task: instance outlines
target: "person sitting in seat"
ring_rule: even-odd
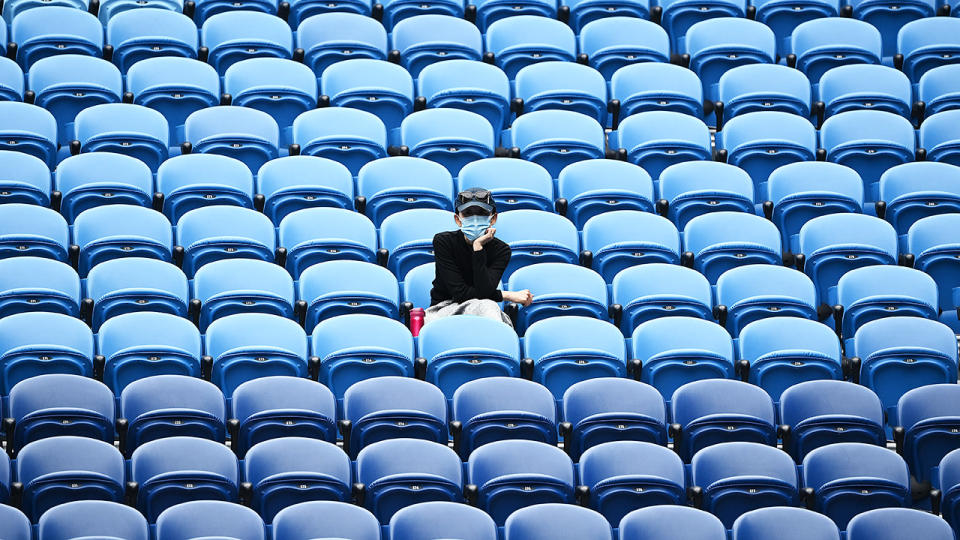
[[[529,290],[515,291],[502,291],[498,289],[500,279],[510,259],[511,249],[506,243],[495,237],[496,206],[490,191],[479,188],[472,188],[457,194],[455,221],[459,229],[436,234],[433,240],[436,274],[431,292],[431,305],[425,312],[424,323],[451,315],[468,314],[494,318],[512,326],[512,321],[500,308],[498,303],[502,301],[513,302],[526,306],[532,302],[533,297]]]

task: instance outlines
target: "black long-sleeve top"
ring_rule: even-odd
[[[458,303],[471,299],[490,299],[498,302],[502,301],[502,293],[498,287],[502,274],[510,259],[511,253],[509,246],[501,240],[495,237],[486,243],[480,251],[474,251],[472,243],[467,242],[462,232],[458,230],[436,233],[433,243],[436,265],[436,274],[431,292],[431,306],[446,300],[452,300]]]

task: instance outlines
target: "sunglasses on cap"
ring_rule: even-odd
[[[493,204],[491,191],[481,189],[474,189],[460,192],[457,197],[457,207],[465,203],[475,201],[489,204]]]

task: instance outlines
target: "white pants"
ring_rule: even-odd
[[[426,309],[424,317],[424,324],[428,324],[433,320],[455,315],[476,315],[499,320],[513,327],[511,319],[500,308],[497,302],[487,299],[471,299],[461,303],[456,303],[451,300],[447,300]]]

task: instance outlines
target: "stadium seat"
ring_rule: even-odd
[[[430,13],[425,10],[420,14],[412,14],[397,23],[397,16],[391,21],[386,11],[401,8],[405,3],[411,7],[420,5],[408,0],[387,1],[384,7],[385,15],[385,23],[388,29],[392,28],[391,34],[392,54],[398,56],[399,62],[415,80],[424,67],[434,63],[453,59],[480,60],[483,52],[483,43],[481,33],[474,24],[462,18],[462,13]],[[435,6],[443,11],[447,4],[461,9],[464,4],[449,0]]]
[[[305,316],[305,327],[310,333],[318,323],[335,316],[353,313],[366,313],[397,319],[399,312],[399,285],[395,277],[389,270],[374,264],[360,261],[335,260],[313,265],[301,274],[297,287],[299,302],[307,304],[301,307],[301,316]]]
[[[863,0],[858,0],[849,4],[852,8],[851,17],[873,24],[881,33],[883,44],[883,56],[885,60],[891,58],[899,52],[903,53],[906,46],[912,45],[909,38],[919,33],[924,36],[919,39],[929,38],[937,34],[936,30],[953,29],[947,31],[947,35],[954,35],[958,26],[926,25],[921,26],[915,25],[903,32],[904,38],[899,37],[902,28],[914,21],[936,15],[940,4],[932,1],[921,0],[910,2],[899,2],[893,5]],[[921,73],[916,73],[916,81]],[[939,53],[933,56],[940,57]]]
[[[280,511],[274,519],[272,540],[306,540],[325,537],[334,538],[342,537],[354,540],[377,540],[381,538],[379,525],[375,517],[364,508],[348,503],[329,501],[312,501],[297,504]]]
[[[264,196],[263,212],[279,227],[285,217],[298,210],[317,207],[328,207],[352,210],[354,206],[354,188],[352,176],[344,166],[332,160],[311,156],[290,156],[269,161],[259,170],[256,180],[256,192]]]
[[[386,266],[401,282],[409,270],[422,264],[433,262],[433,238],[436,233],[456,228],[453,212],[436,209],[411,209],[391,215],[381,225],[379,235],[380,250],[378,256],[380,264]]]
[[[107,319],[127,313],[145,311],[167,313],[181,317],[187,317],[190,297],[187,279],[181,270],[174,265],[159,260],[137,257],[116,259],[102,263],[89,273],[85,285],[86,297],[94,301],[91,319],[91,327],[97,331]]]
[[[129,10],[153,8],[158,9],[163,9],[176,12],[182,12],[184,7],[184,0],[144,0],[142,3],[136,0],[105,0],[99,4],[97,12],[99,19],[104,26],[108,26],[109,22],[114,16]]]
[[[122,77],[118,69],[108,61],[92,57],[73,54],[53,56],[39,60],[31,67],[27,76],[27,87],[35,94],[34,103],[48,110],[57,120],[57,142],[62,145],[67,145],[73,137],[73,123],[77,113],[86,108],[99,104],[120,102],[122,94]],[[31,132],[36,133],[46,122],[41,120],[42,124],[31,126]],[[35,141],[38,134],[30,137]],[[47,136],[44,130],[41,136]]]
[[[224,74],[224,91],[231,95],[231,105],[253,108],[268,114],[277,122],[280,132],[280,147],[288,147],[293,141],[292,126],[295,118],[302,113],[317,108],[318,86],[316,76],[311,69],[301,63],[281,58],[262,57],[243,60],[230,66]]]
[[[6,154],[21,154],[25,157],[4,157],[4,164],[15,161],[24,162],[26,156],[38,158],[51,168],[55,166],[57,153],[58,131],[57,121],[51,113],[38,106],[11,101],[0,101],[0,149]],[[28,202],[44,202],[49,200],[49,184],[45,187],[30,182],[28,186],[16,186],[21,190],[26,191],[25,197],[31,197]],[[34,174],[29,177],[39,184],[40,179]],[[27,169],[30,165],[22,164],[17,167]],[[4,187],[13,179],[4,180]],[[34,196],[34,191],[41,191]]]
[[[909,506],[910,500],[910,483],[907,465],[901,457],[891,450],[874,445],[859,443],[835,443],[818,448],[808,453],[804,459],[802,471],[804,485],[814,493],[807,496],[814,509],[832,519],[841,531],[845,530],[850,519],[860,513],[877,508]]]
[[[579,381],[602,377],[627,377],[628,366],[622,333],[613,325],[606,321],[585,317],[559,316],[538,321],[527,328],[524,339],[524,356],[533,362],[533,380],[547,387],[559,403],[568,388]],[[631,373],[636,378],[640,373]]]
[[[720,275],[730,269],[751,264],[781,264],[781,242],[779,232],[772,223],[755,215],[739,212],[715,212],[693,218],[686,226],[683,233],[684,258],[691,267],[704,274],[711,283],[716,283]]]
[[[626,514],[635,509],[659,505],[680,505],[686,502],[686,483],[683,462],[675,453],[665,447],[650,443],[624,440],[597,445],[584,452],[580,460],[579,471],[581,483],[588,488],[589,507],[601,513],[613,526],[617,526]]]
[[[956,57],[960,49],[960,40],[957,36],[960,24],[956,17],[948,18],[931,17],[927,19],[914,20],[902,26],[896,39],[896,56],[893,63],[901,63],[903,71],[916,84],[926,72],[939,66],[957,63]],[[925,2],[921,4],[926,10],[932,7]]]
[[[888,112],[869,110],[855,110],[828,118],[823,124],[820,134],[822,147],[826,152],[826,161],[848,165],[859,173],[864,182],[865,190],[865,202],[872,202],[878,200],[879,192],[879,179],[886,170],[894,166],[914,160],[915,148],[915,135],[911,122],[904,118]]]
[[[910,118],[913,113],[912,91],[910,81],[902,72],[887,66],[864,64],[852,64],[837,67],[824,74],[820,81],[817,99],[823,103],[822,117],[826,118],[851,110],[873,110],[884,111]]]
[[[284,268],[270,262],[250,259],[225,259],[212,262],[199,269],[192,283],[192,294],[194,301],[199,300],[199,328],[204,332],[214,320],[238,313],[266,313],[292,319],[294,312],[294,282]]]
[[[746,171],[732,165],[710,161],[689,161],[669,166],[660,173],[658,211],[671,220],[681,232],[691,218],[708,213],[722,211],[754,213],[754,185]]]
[[[561,213],[569,218],[581,231],[589,219],[599,214],[617,210],[634,210],[653,213],[654,209],[654,186],[649,174],[639,166],[615,160],[584,160],[562,168],[557,182],[558,202],[557,206]]]
[[[699,77],[703,85],[705,98],[714,101],[718,100],[718,83],[722,74],[731,68],[747,64],[762,63],[773,63],[775,59],[776,39],[772,30],[761,23],[740,17],[721,16],[714,19],[702,20],[690,26],[682,43],[676,49],[689,55],[689,66]],[[665,22],[671,6],[665,6],[664,12]],[[703,19],[698,7],[695,17]],[[730,40],[730,35],[737,35],[736,40]],[[728,15],[722,12],[715,15]],[[686,8],[692,10],[693,6]]]
[[[79,319],[58,313],[33,312],[10,315],[0,319],[0,396],[7,396],[17,383],[34,376],[57,373],[73,374],[88,377],[93,374],[94,341],[90,329]]]
[[[651,9],[649,4],[643,1],[631,2],[626,2],[614,0],[562,0],[561,5],[561,17],[566,17],[570,25],[579,36],[587,24],[599,19],[615,17],[622,19],[649,19],[651,15]]]
[[[211,16],[209,19],[198,21],[202,25],[200,31],[201,45],[208,50],[207,62],[217,70],[221,77],[232,64],[248,58],[291,58],[293,51],[293,39],[291,30],[286,21],[270,14],[256,11],[228,11]]]
[[[865,324],[859,328],[853,339],[853,354],[861,360],[859,382],[875,391],[883,403],[891,426],[897,417],[895,413],[897,401],[906,391],[925,385],[941,383],[956,383],[957,350],[954,332],[944,324],[917,317],[886,317]]]
[[[38,60],[52,56],[68,54],[98,57],[102,55],[104,43],[103,29],[96,17],[84,10],[63,6],[42,6],[41,8],[26,10],[14,17],[10,25],[10,41],[17,44],[16,59],[24,70],[29,70]]]
[[[370,220],[361,214],[342,208],[317,207],[300,210],[288,214],[280,223],[278,228],[280,245],[287,249],[286,268],[297,279],[309,267],[319,263],[337,260],[355,260],[369,262],[376,262],[377,237],[375,226]]]
[[[580,251],[577,229],[570,221],[556,214],[533,210],[514,210],[514,211],[499,213],[496,225],[498,237],[510,246],[511,254],[509,262],[503,273],[502,280],[507,281],[516,270],[536,263],[577,263]]]
[[[495,63],[512,81],[522,67],[536,63],[554,60],[565,61],[574,61],[576,56],[576,39],[572,30],[564,23],[547,17],[528,14],[517,13],[513,5],[499,0],[485,0],[478,8],[477,20],[481,30],[485,32],[486,51],[493,56]],[[510,9],[510,15],[490,24],[490,15],[483,14],[492,6],[500,3],[503,9]],[[541,0],[536,3],[551,10],[556,10],[556,5]],[[533,1],[526,1],[527,5],[535,4]]]
[[[317,15],[310,13],[328,4],[304,0],[292,3],[288,21],[296,30],[296,47],[304,50],[303,62],[319,76],[330,66],[342,60],[365,58],[379,60],[387,60],[387,33],[380,22],[367,14],[345,11],[349,4],[343,3],[340,12],[331,11]],[[371,2],[357,2],[358,7],[370,9]]]
[[[712,154],[709,128],[698,118],[678,112],[668,110],[643,112],[630,116],[621,122],[617,134],[617,141],[621,150],[626,152],[627,161],[643,167],[655,181],[655,186],[661,174],[667,167],[681,162],[707,160],[712,158]]]
[[[522,115],[515,120],[510,131],[511,145],[519,149],[521,158],[541,165],[548,170],[553,178],[557,178],[563,168],[573,163],[585,160],[605,157],[605,139],[602,126],[592,118],[575,112],[560,110],[542,110]]]
[[[91,269],[99,264],[121,258],[134,257],[154,259],[168,262],[172,259],[173,237],[170,223],[164,215],[151,209],[133,205],[108,205],[95,207],[84,211],[77,216],[73,228],[73,242],[79,248],[77,268],[82,276],[87,276]]]
[[[381,159],[371,162],[361,168],[356,181],[358,195],[365,199],[364,207],[365,213],[375,225],[380,226],[386,218],[395,213],[416,208],[426,208],[452,211],[454,186],[450,171],[458,170],[454,163],[448,163],[452,168],[445,168],[442,156],[439,164],[428,159],[439,157],[431,152],[429,148],[433,141],[445,148],[450,144],[456,144],[452,138],[442,142],[436,139],[428,138],[423,142],[428,146],[421,152],[412,152],[429,158],[400,156]],[[457,112],[468,114],[462,111],[437,111],[425,111],[415,114],[428,114],[434,112]],[[466,153],[470,153],[469,149],[462,149]],[[406,119],[403,126],[409,126]],[[404,135],[408,132],[403,127]],[[448,151],[442,149],[441,154]],[[414,118],[414,114],[407,118]]]
[[[220,84],[219,77],[215,69],[206,63],[186,58],[172,57],[142,59],[128,69],[126,80],[126,90],[132,97],[132,103],[145,106],[157,110],[166,118],[169,129],[169,143],[173,146],[179,146],[184,140],[184,124],[187,117],[195,111],[220,104]]]
[[[926,159],[930,161],[937,161],[960,166],[960,132],[956,123],[960,117],[960,111],[946,111],[929,117],[921,126],[919,139],[920,145],[926,152]]]
[[[312,333],[311,355],[319,359],[319,381],[333,392],[338,401],[342,401],[345,391],[356,382],[382,376],[410,377],[414,375],[414,341],[408,329],[398,321],[370,313],[352,313],[326,319],[316,325]]]
[[[409,156],[431,160],[445,167],[454,176],[458,175],[462,167],[472,162],[494,156],[496,142],[494,133],[488,121],[478,114],[463,110],[448,108],[435,108],[414,113],[405,118],[401,125],[401,143],[409,149]]]
[[[53,260],[35,257],[15,257],[0,260],[0,318],[18,313],[38,311],[61,313],[75,317],[80,314],[80,279],[74,270],[66,264]]]
[[[215,320],[205,333],[205,351],[212,359],[211,375],[210,380],[221,388],[229,400],[235,388],[242,383],[255,378],[274,375],[307,376],[307,339],[302,328],[295,322],[275,315],[260,313],[242,313]]]
[[[406,377],[382,376],[357,382],[346,391],[344,398],[343,419],[350,422],[349,428],[344,427],[344,448],[353,458],[365,447],[379,441],[402,438],[427,440],[445,444],[448,440],[447,407],[443,394],[437,387],[423,381]]]
[[[98,381],[80,375],[60,373],[47,373],[23,379],[12,387],[9,393],[6,424],[8,439],[8,452],[13,456],[25,445],[33,441],[55,436],[72,435],[87,437],[112,442],[114,430],[114,400],[109,388]]]
[[[145,6],[142,8],[130,9],[111,17],[105,26],[107,42],[113,49],[111,59],[124,74],[136,62],[149,58],[168,56],[190,58],[197,58],[199,41],[196,26],[190,18],[179,12],[182,8],[175,10],[165,8],[153,8]]]
[[[10,2],[6,2],[2,9],[2,13],[4,21],[9,24],[15,16],[27,10],[43,6],[52,5],[66,6],[86,11],[88,8],[88,3],[82,0],[59,0],[55,2],[48,3],[28,0],[14,0]],[[4,42],[8,41],[5,38]]]
[[[116,502],[87,500],[68,502],[54,507],[40,518],[38,528],[38,538],[45,540],[66,540],[72,538],[94,537],[111,538],[123,538],[131,540],[148,540],[150,536],[146,520],[133,508]],[[16,536],[10,540],[19,540]]]
[[[703,115],[704,110],[702,102],[703,90],[699,79],[695,73],[679,65],[652,61],[628,65],[617,69],[611,79],[611,99],[619,102],[619,119],[624,119],[634,114],[653,111],[682,113],[699,118]]]
[[[710,284],[704,276],[695,270],[675,265],[660,263],[650,263],[623,270],[615,276],[612,285],[612,310],[615,324],[619,319],[621,328],[625,336],[629,336],[638,325],[651,320],[668,316],[682,316],[712,319],[713,307],[712,292]]]
[[[497,320],[471,315],[456,315],[433,320],[422,329],[418,337],[418,356],[426,362],[420,366],[422,378],[440,388],[448,400],[453,398],[455,392],[462,384],[485,377],[519,377],[521,373],[520,346],[515,332],[509,326]]]
[[[582,12],[578,20],[583,21],[579,29],[579,48],[581,55],[585,55],[589,65],[601,73],[608,82],[620,68],[636,63],[655,62],[668,62],[670,57],[669,38],[665,30],[655,23],[645,20],[646,16],[637,18],[636,13],[649,10],[642,2],[571,1],[571,9]]]
[[[78,501],[103,501],[122,502],[125,487],[123,455],[110,444],[99,440],[77,436],[61,436],[35,441],[21,449],[15,465],[15,473],[21,488],[21,510],[35,523],[45,512],[62,504]],[[101,523],[106,522],[104,514],[95,514]]]
[[[387,0],[383,5],[383,19],[387,27],[395,29],[399,22],[414,17],[427,14],[442,15],[460,18],[464,18],[466,6],[463,0],[445,0],[436,3],[424,4],[411,0]]]
[[[411,308],[418,308],[425,309],[431,305],[432,297],[431,299],[432,284],[435,278],[435,263],[429,262],[414,268],[408,273],[403,283],[401,293],[404,304],[410,304],[406,306],[401,304],[402,309]]]
[[[847,272],[840,278],[837,288],[838,305],[842,308],[833,315],[842,319],[839,329],[844,338],[849,340],[861,326],[873,320],[891,316],[912,316],[936,320],[939,314],[937,286],[933,278],[921,271],[900,266],[879,265],[859,268]]]
[[[152,524],[165,509],[185,502],[206,500],[215,501],[237,501],[239,473],[236,457],[225,445],[202,438],[177,436],[158,439],[145,443],[135,450],[130,461],[130,479],[138,484],[136,495],[136,506]],[[213,519],[208,511],[205,520],[190,519],[190,521],[210,523]]]
[[[0,532],[6,540],[32,540],[32,532],[30,520],[17,508],[5,504],[0,506]],[[134,538],[134,540],[146,540],[146,537],[142,538]]]
[[[759,509],[745,513],[734,522],[732,540],[759,540],[772,537],[782,538],[784,540],[840,540],[840,536],[836,526],[829,518],[806,509],[783,507]]]
[[[934,384],[913,389],[905,393],[898,401],[896,426],[894,433],[899,452],[906,460],[913,476],[919,483],[929,482],[938,476],[938,468],[945,455],[960,447],[955,431],[960,419],[950,405],[957,403],[957,392],[960,388],[953,384]]]
[[[181,155],[165,161],[157,171],[157,190],[164,195],[163,204],[163,211],[173,224],[177,224],[181,216],[193,209],[209,206],[226,205],[254,208],[254,184],[251,171],[239,160],[224,156],[212,154]],[[197,173],[202,170],[202,176]]]
[[[721,322],[735,338],[749,324],[755,321],[772,317],[795,317],[816,320],[817,316],[816,290],[812,281],[801,272],[785,267],[769,265],[748,265],[729,270],[718,277],[716,289],[717,311]]]
[[[791,54],[787,56],[787,65],[793,65],[807,75],[816,90],[822,75],[832,68],[843,65],[864,63],[871,64],[880,64],[882,57],[882,39],[879,30],[871,24],[852,19],[837,17],[826,17],[802,23],[796,27],[791,35]]]
[[[327,107],[302,113],[293,121],[293,142],[300,146],[300,153],[307,156],[314,156],[331,159],[346,167],[354,178],[363,166],[373,161],[387,156],[387,130],[382,121],[375,114],[357,108],[335,107]],[[264,166],[269,167],[273,160]]]
[[[486,35],[493,23],[505,18],[509,19],[518,16],[541,16],[545,18],[556,19],[558,14],[558,3],[551,0],[524,0],[518,4],[501,0],[477,0],[471,3],[470,11],[475,11],[476,26]]]
[[[231,404],[231,420],[227,423],[231,433],[231,447],[238,456],[244,456],[248,450],[257,444],[268,440],[292,437],[317,439],[335,444],[337,438],[336,419],[336,402],[330,390],[315,381],[300,377],[278,376],[267,376],[248,381],[236,387]]]
[[[238,258],[255,259],[271,261],[275,258],[276,241],[273,225],[267,217],[251,209],[229,206],[211,206],[194,209],[183,215],[177,224],[176,233],[176,245],[183,248],[182,259],[183,268],[188,277],[193,277],[197,270],[205,264],[219,260]]]
[[[778,111],[808,117],[811,111],[811,96],[809,80],[803,73],[783,65],[771,64],[751,64],[733,68],[724,73],[718,81],[718,100],[724,104],[719,108],[715,107],[714,114],[721,114],[717,121],[718,128],[738,115],[762,111]]]
[[[279,128],[276,122],[270,115],[252,108],[233,106],[218,106],[199,110],[190,114],[184,125],[185,148],[188,143],[191,153],[221,155],[241,160],[253,173],[268,161],[278,157]]]
[[[4,211],[0,217],[0,258],[27,256],[43,257],[69,263],[69,227],[63,217],[54,210],[31,204],[13,203],[2,205]]]
[[[907,238],[907,252],[915,257],[913,267],[924,272],[933,277],[937,284],[939,295],[939,307],[942,313],[941,320],[946,323],[957,320],[955,310],[959,305],[954,298],[953,292],[960,284],[955,263],[959,247],[952,235],[952,230],[960,221],[960,217],[951,213],[919,219],[909,230]]]
[[[481,510],[464,504],[442,501],[433,501],[411,505],[399,510],[392,517],[389,524],[389,540],[414,540],[433,537],[455,537],[467,540],[497,540],[497,527],[491,518]]]
[[[674,445],[679,455],[687,461],[702,449],[720,443],[733,441],[759,443],[775,447],[777,439],[773,401],[763,389],[743,382],[726,379],[706,379],[687,383],[675,391],[670,402]],[[713,482],[702,483],[694,478],[695,483],[705,488]]]
[[[97,334],[98,353],[104,357],[103,382],[118,396],[128,384],[149,376],[166,374],[199,377],[202,348],[200,333],[189,320],[167,313],[142,312],[119,315],[105,322]]]
[[[0,204],[21,203],[48,206],[50,202],[51,180],[51,174],[45,162],[35,156],[24,153],[5,150],[0,150],[0,165],[7,173],[8,178],[0,179]],[[8,140],[12,134],[0,123],[0,139]],[[3,103],[0,103],[0,111],[3,111],[3,117],[7,119],[12,112],[3,108]],[[46,113],[50,121],[50,125],[54,125],[52,118]],[[56,139],[55,135],[50,138],[51,144]],[[5,148],[4,144],[0,143],[0,148]]]
[[[546,61],[524,67],[516,75],[516,98],[522,101],[514,101],[519,113],[527,113],[539,110],[566,110],[580,113],[593,118],[604,126],[608,125],[607,113],[608,105],[606,81],[598,71],[585,65],[563,61]]]
[[[223,443],[226,435],[226,418],[224,398],[219,389],[207,381],[195,377],[179,375],[157,375],[133,381],[124,388],[120,398],[119,415],[122,420],[118,421],[120,439],[126,444],[121,444],[121,450],[128,456],[139,446],[149,441],[172,436],[184,436],[204,438]]]
[[[588,220],[583,229],[583,246],[592,258],[592,268],[602,275],[609,284],[619,272],[630,267],[645,264],[655,263],[678,264],[680,259],[680,243],[679,234],[675,226],[663,217],[631,210],[617,210],[598,215]]]
[[[789,429],[783,436],[784,448],[799,464],[810,451],[822,446],[842,442],[856,442],[884,446],[887,440],[884,429],[884,412],[879,399],[873,391],[857,384],[841,381],[818,380],[797,383],[782,393],[779,404],[780,422]]]
[[[194,18],[197,22],[198,26],[202,24],[211,17],[219,13],[230,12],[239,10],[268,13],[272,14],[278,12],[278,2],[275,0],[257,0],[239,3],[235,3],[224,0],[199,0],[196,4]]]
[[[917,98],[924,103],[924,112],[928,117],[940,112],[960,108],[960,93],[954,89],[951,82],[960,74],[960,67],[949,65],[932,68],[922,75],[917,86]]]
[[[280,510],[301,502],[321,500],[334,501],[350,501],[352,485],[351,463],[346,454],[334,444],[317,439],[297,437],[284,437],[265,441],[254,446],[247,451],[243,464],[244,478],[251,486],[251,506],[269,524]]]
[[[681,534],[704,540],[723,540],[727,538],[725,528],[719,519],[707,512],[686,506],[676,505],[670,505],[635,510],[625,516],[620,523],[619,536],[620,540],[642,540],[648,538],[669,537],[670,535]]]
[[[220,535],[239,540],[267,540],[264,524],[260,517],[251,509],[235,503],[213,500],[194,500],[170,507],[157,518],[156,533],[156,540],[177,540],[188,538],[216,537]]]
[[[762,508],[795,505],[798,499],[799,484],[796,466],[787,454],[773,447],[753,442],[726,442],[703,448],[693,456],[691,464],[691,483],[702,490],[695,498],[694,505],[710,512],[719,518],[729,530],[737,519],[746,512]]]
[[[885,508],[868,511],[859,515],[850,521],[847,530],[847,537],[851,540],[891,540],[898,537],[918,535],[931,540],[949,540],[953,534],[948,524],[942,519],[935,515],[931,515],[927,512],[913,509]]]
[[[693,25],[699,22],[718,17],[730,18],[746,16],[747,2],[732,0],[714,0],[705,5],[684,0],[673,0],[659,5],[662,9],[661,24],[671,37],[671,49],[675,52],[686,52],[685,44],[690,43],[685,38],[688,31]]]
[[[477,488],[477,506],[486,511],[498,525],[502,525],[513,512],[517,509],[545,503],[573,503],[575,477],[573,464],[565,453],[555,446],[540,442],[524,440],[503,440],[486,444],[472,452],[466,466],[469,483]]]
[[[22,101],[24,92],[24,77],[23,72],[17,63],[7,58],[3,58],[0,62],[0,101]]]
[[[897,264],[897,245],[896,232],[891,225],[875,217],[858,214],[830,214],[807,221],[800,230],[799,241],[798,268],[810,276],[817,288],[819,303],[825,303],[831,306],[837,303],[836,286],[841,276],[850,270],[860,267],[881,264]]]
[[[650,320],[638,325],[632,333],[632,344],[631,357],[642,362],[641,380],[659,390],[668,406],[678,388],[692,381],[717,378],[730,379],[734,377],[735,352],[730,336],[723,327],[711,321],[685,316],[671,316]]]
[[[813,320],[790,317],[774,317],[755,321],[742,328],[738,341],[738,356],[740,360],[749,362],[749,381],[766,390],[775,403],[779,402],[784,391],[801,382],[812,380],[842,380],[846,373],[838,338],[827,326]]]
[[[799,231],[806,222],[818,216],[836,213],[861,213],[863,205],[863,183],[856,171],[845,166],[826,162],[813,161],[792,163],[778,168],[770,173],[767,182],[767,192],[760,194],[764,199],[764,211],[782,232],[784,253],[799,253]]]
[[[389,134],[399,127],[403,118],[413,110],[414,100],[414,85],[410,74],[400,66],[383,60],[361,58],[339,61],[325,69],[321,76],[321,101],[325,101],[324,96],[329,99],[329,106],[354,108],[369,112],[380,118]]]
[[[508,78],[498,67],[478,61],[458,59],[454,59],[432,64],[423,68],[417,81],[418,99],[425,108],[448,108],[461,109],[476,113],[486,118],[497,133],[510,121],[510,84]]]
[[[508,517],[505,524],[505,540],[573,540],[583,538],[589,538],[597,540],[613,540],[610,525],[601,514],[586,508],[557,503],[547,503],[519,509]]]
[[[82,152],[110,152],[127,155],[138,159],[146,164],[153,172],[167,158],[169,129],[166,119],[158,112],[143,106],[124,103],[110,103],[93,106],[78,112],[74,125],[75,140],[71,144],[71,153],[76,154]]]
[[[478,447],[500,440],[530,440],[555,445],[558,440],[556,407],[552,396],[546,388],[539,384],[521,378],[494,376],[466,382],[454,393],[452,408],[452,425],[456,426],[453,433],[454,448],[465,460]]]
[[[607,288],[602,276],[590,269],[566,263],[541,263],[527,266],[518,270],[511,275],[507,286],[507,290],[530,290],[535,298],[530,305],[520,308],[514,321],[518,334],[522,334],[528,327],[537,321],[551,317],[565,315],[591,317],[607,321],[608,306],[608,297]]]
[[[491,192],[499,212],[523,209],[554,211],[554,187],[550,175],[543,167],[531,162],[506,158],[488,158],[469,163],[462,168],[457,179],[455,191],[459,192],[471,188],[482,188]],[[599,181],[599,177],[591,180]]]
[[[791,53],[792,34],[799,25],[805,22],[821,18],[837,17],[841,10],[841,2],[834,0],[816,0],[798,5],[780,0],[751,1],[750,5],[756,9],[754,16],[755,20],[763,23],[774,31],[777,41],[776,53],[778,58],[784,58]]]
[[[793,114],[774,111],[762,111],[737,116],[724,125],[718,145],[723,148],[719,152],[726,162],[744,169],[752,178],[754,186],[754,199],[759,202],[767,192],[766,184],[771,173],[776,169],[787,164],[803,161],[813,161],[817,156],[817,134],[815,128],[806,118]]]
[[[612,378],[601,378],[582,381],[573,385],[565,392],[562,404],[562,413],[564,422],[561,426],[567,452],[576,462],[586,450],[610,441],[637,441],[666,446],[666,411],[663,398],[657,390],[650,386],[630,379]]]
[[[957,459],[960,458],[960,451],[955,450],[948,453],[940,463],[937,478],[939,481],[938,485],[942,493],[940,506],[942,515],[946,522],[956,531],[959,523],[957,514],[957,495],[960,482],[958,482],[958,472],[960,468],[957,463]]]
[[[456,453],[444,444],[418,439],[394,439],[376,442],[365,447],[358,455],[356,461],[357,480],[363,487],[364,506],[376,516],[381,523],[388,523],[396,511],[413,504],[432,501],[463,502],[463,478],[462,463]]]
[[[73,222],[81,212],[91,208],[106,205],[124,204],[151,207],[153,199],[153,177],[149,168],[141,161],[125,155],[105,152],[96,152],[69,157],[58,165],[54,178],[54,198],[59,198],[59,210],[69,222]]]

